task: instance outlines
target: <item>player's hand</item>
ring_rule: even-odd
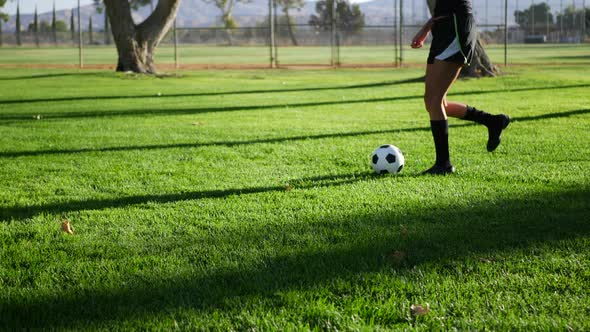
[[[424,42],[428,35],[428,32],[425,33],[421,31],[413,38],[411,45],[411,47],[415,49],[420,48],[424,45]]]

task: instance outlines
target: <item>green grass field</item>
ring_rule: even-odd
[[[498,78],[459,81],[448,97],[489,111],[508,113],[513,119],[496,153],[485,152],[486,128],[453,119],[450,128],[451,157],[459,173],[445,177],[417,176],[433,162],[434,152],[427,115],[422,106],[423,69],[271,71],[200,71],[164,78],[119,75],[106,71],[0,69],[0,330],[40,327],[48,329],[161,330],[513,330],[590,330],[590,139],[590,69],[585,65],[510,67]],[[385,142],[401,147],[407,160],[402,175],[374,176],[368,161],[372,150]],[[413,316],[411,305],[430,306],[427,315]],[[60,231],[63,219],[70,220],[75,235]]]
[[[201,64],[210,65],[264,65],[269,63],[269,49],[265,47],[236,47],[180,45],[179,50],[179,61],[181,65]],[[586,44],[578,45],[517,45],[509,45],[508,52],[508,64],[571,64],[590,65],[590,45]],[[77,48],[71,47],[61,47],[57,48],[45,46],[41,48],[29,47],[16,48],[12,47],[6,47],[0,48],[0,64],[73,65],[78,65],[79,53]],[[395,51],[393,46],[355,46],[353,47],[342,47],[340,51],[340,60],[344,65],[365,64],[393,64]],[[329,65],[331,56],[330,46],[324,47],[279,47],[278,52],[278,61],[282,64],[300,65],[317,64]],[[84,63],[88,65],[107,64],[116,64],[116,51],[114,47],[94,46],[84,48]],[[428,51],[428,46],[418,50],[413,50],[406,46],[404,52],[404,64],[424,64]],[[158,50],[156,56],[160,64],[174,64],[174,48],[169,45],[162,45]],[[488,45],[486,49],[491,59],[498,64],[504,64],[504,50],[503,45]]]

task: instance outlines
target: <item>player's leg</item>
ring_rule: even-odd
[[[436,157],[435,165],[423,174],[446,174],[454,172],[454,168],[450,161],[448,141],[448,127],[447,114],[445,108],[445,97],[450,87],[457,78],[461,68],[461,64],[445,61],[435,60],[434,63],[427,65],[425,90],[424,102],[430,118],[431,129],[435,145]]]
[[[488,130],[488,135],[487,150],[490,152],[494,151],[501,142],[501,132],[510,124],[510,118],[504,114],[493,115],[470,106],[461,103],[446,101],[446,96],[445,98],[446,112],[448,116],[459,118],[465,120],[473,121],[482,124],[486,126]]]

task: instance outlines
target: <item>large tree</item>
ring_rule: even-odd
[[[461,73],[461,77],[487,77],[494,76],[499,73],[499,68],[493,64],[484,49],[480,39],[478,37],[476,44],[474,57],[469,65],[465,65]],[[434,12],[434,7],[436,3],[436,0],[426,0],[431,14],[435,13]]]
[[[288,32],[294,46],[298,45],[294,32],[293,23],[293,18],[291,18],[289,11],[291,9],[295,9],[299,11],[304,5],[304,0],[277,0],[278,4],[282,7],[282,10],[284,14],[288,30]]]
[[[365,26],[364,14],[362,13],[358,4],[352,4],[347,0],[336,0],[336,15],[335,24],[338,31],[353,33],[360,31]],[[326,30],[330,30],[332,25],[332,12],[333,0],[321,0],[316,3],[316,13],[319,15],[311,15],[309,23],[318,29]]]
[[[16,41],[18,46],[21,46],[21,27],[20,8],[20,4],[18,1],[17,5],[16,18]]]
[[[2,23],[8,20],[8,15],[2,12],[1,10],[5,4],[6,2],[6,0],[0,0],[0,45],[1,47],[3,43],[2,30]]]
[[[235,4],[239,2],[247,3],[251,0],[202,0],[207,3],[211,3],[217,7],[221,12],[220,18],[225,29],[229,44],[233,45],[232,29],[239,27],[236,21],[233,17],[233,9]]]
[[[155,50],[174,22],[181,0],[158,0],[156,7],[144,21],[138,24],[133,21],[132,14],[132,9],[141,6],[149,4],[151,0],[103,0],[110,21],[113,38],[118,52],[118,60],[116,70],[125,72],[129,71],[139,73],[153,74],[157,72],[154,60]]]
[[[516,23],[521,27],[525,28],[530,33],[534,33],[536,29],[538,31],[547,25],[547,22],[553,23],[553,16],[551,13],[551,9],[548,4],[543,2],[538,4],[532,4],[529,8],[522,11],[515,11],[514,14]]]

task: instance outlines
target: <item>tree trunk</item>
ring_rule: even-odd
[[[285,7],[284,10],[287,22],[288,30],[293,46],[298,46],[298,43],[295,37],[292,25],[291,19],[289,15],[288,7]]]
[[[465,65],[461,72],[461,77],[487,77],[494,76],[499,73],[499,69],[497,66],[493,65],[481,43],[480,39],[478,38],[475,49],[475,53],[470,65]],[[436,4],[436,0],[426,0],[431,15],[434,15],[434,8]]]
[[[471,63],[464,66],[461,72],[461,77],[493,77],[500,72],[498,67],[492,64],[482,45],[480,40],[478,38],[475,49],[475,53]]]
[[[136,25],[132,18],[130,5],[128,1],[114,0],[104,0],[108,15],[114,40],[116,45],[118,54],[117,71],[153,74],[157,72],[154,60],[154,52],[162,39],[173,24],[178,8],[180,4],[180,0],[159,0],[155,9],[149,17],[143,22]]]

